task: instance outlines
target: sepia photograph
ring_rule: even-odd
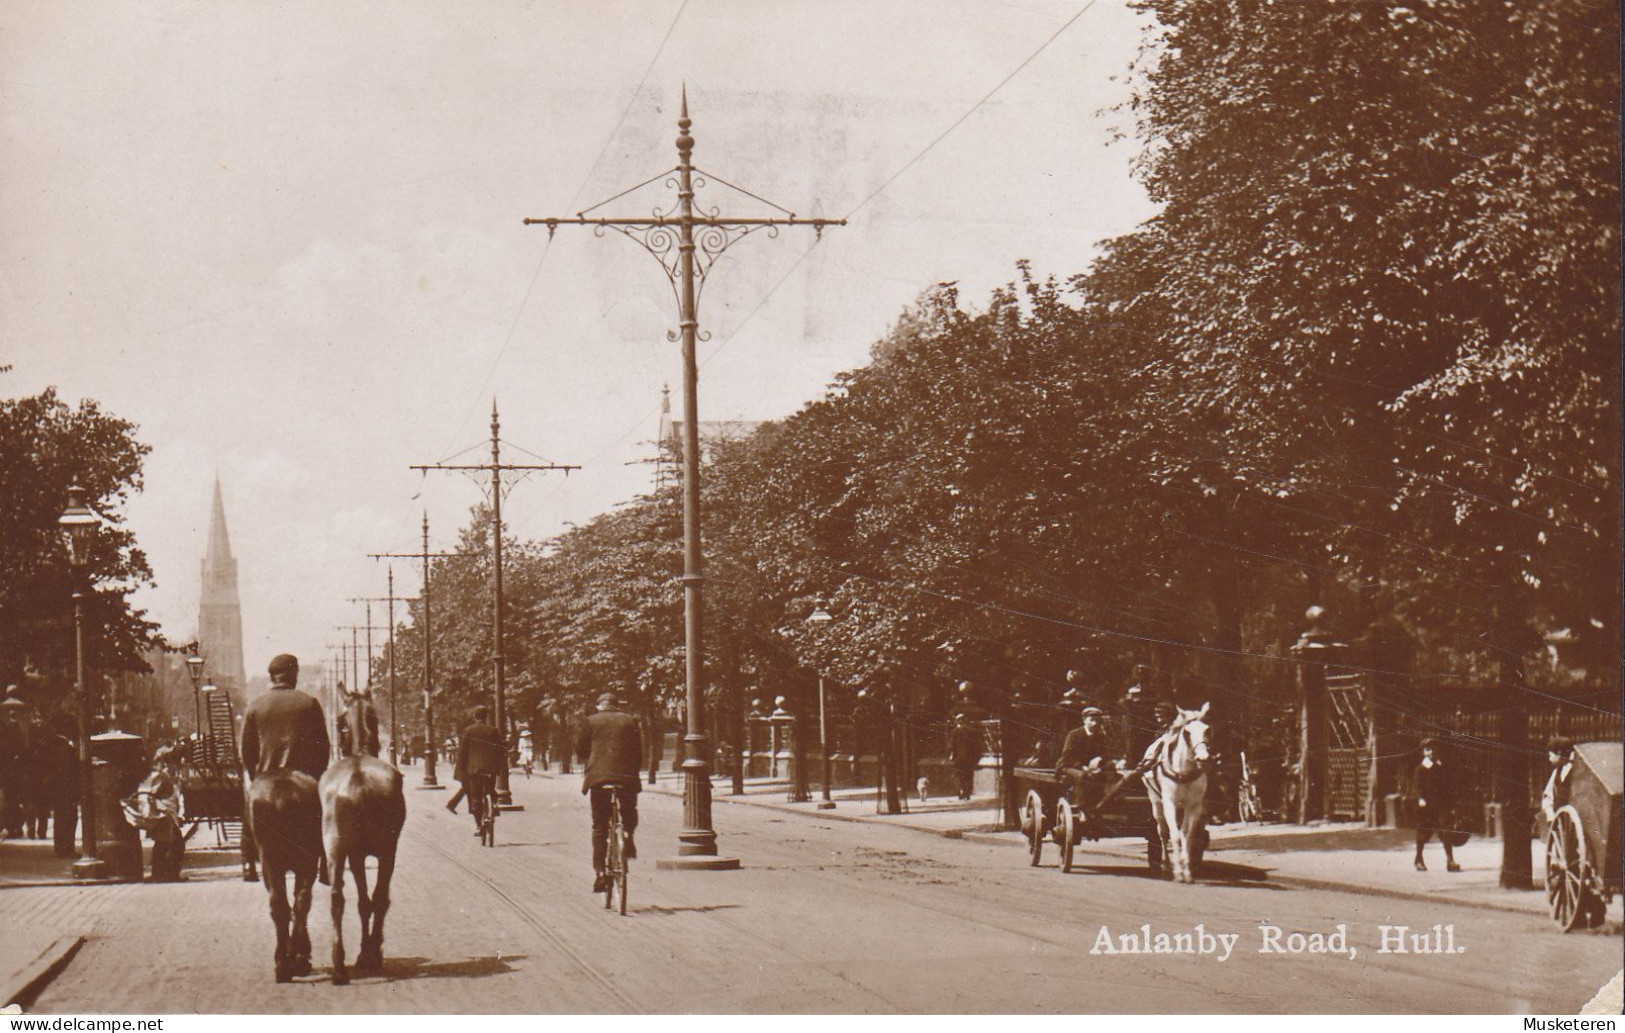
[[[0,0],[0,1011],[11,1029],[201,1029],[200,1017],[352,1017],[370,1029],[430,1028],[423,1016],[857,1016],[936,1023],[963,1016],[1121,1015],[1169,1029],[1185,1015],[1525,1016],[1524,1029],[1621,1012],[1625,914],[1622,535],[1621,3],[1591,0]]]

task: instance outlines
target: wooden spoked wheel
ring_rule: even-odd
[[[1559,810],[1547,835],[1545,889],[1552,917],[1565,933],[1586,925],[1597,906],[1590,900],[1589,869],[1584,838],[1577,815],[1571,806]]]
[[[1022,810],[1022,826],[1028,837],[1030,852],[1030,866],[1038,866],[1041,860],[1045,830],[1044,825],[1044,809],[1042,799],[1035,790],[1029,790]]]
[[[1069,800],[1061,799],[1057,806],[1056,831],[1060,849],[1060,868],[1065,873],[1070,873],[1073,869],[1074,849],[1079,837],[1078,816]]]

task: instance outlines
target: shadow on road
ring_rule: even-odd
[[[1266,870],[1250,866],[1207,860],[1201,867],[1197,883],[1203,885],[1256,888],[1277,891],[1285,888],[1268,882]],[[1116,865],[1075,863],[1071,875],[1100,875],[1135,878],[1156,881],[1168,881],[1165,875],[1153,872],[1144,865]]]
[[[629,910],[639,914],[662,915],[672,915],[682,913],[703,913],[740,908],[740,904],[719,904],[717,905],[670,906],[651,905],[642,907],[634,906]]]
[[[516,971],[510,962],[526,960],[526,954],[472,958],[456,961],[434,962],[424,957],[403,957],[385,958],[382,974],[369,978],[390,982],[418,979],[453,978],[484,978]],[[368,982],[368,977],[361,977],[356,982]],[[360,975],[352,969],[352,976]]]

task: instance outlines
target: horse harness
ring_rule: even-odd
[[[1168,765],[1169,755],[1176,736],[1171,733],[1164,735],[1160,741],[1156,765],[1158,774],[1177,784],[1189,784],[1205,773],[1203,763],[1198,759],[1196,768],[1186,775],[1181,775],[1171,770]],[[1179,738],[1183,738],[1190,747],[1194,755],[1194,744],[1190,739],[1189,727],[1188,723],[1179,727]]]

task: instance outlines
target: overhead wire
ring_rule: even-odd
[[[849,211],[845,218],[849,218],[870,203],[923,158],[1015,78],[1089,10],[1097,0],[1089,0],[968,109],[933,138],[920,150]],[[704,356],[699,365],[703,370],[726,347],[737,338],[820,244],[822,238],[815,238],[722,340]],[[636,422],[593,458],[594,462],[620,444],[659,411],[658,406]],[[735,190],[749,194],[743,189],[712,174],[712,178]]]
[[[573,210],[615,139],[663,53],[690,0],[681,0],[660,42],[610,133],[606,137],[597,155],[578,186],[567,208]],[[550,251],[552,239],[551,234],[544,244],[514,317],[473,401],[452,435],[453,439],[460,436],[490,384],[491,380],[509,348]]]

